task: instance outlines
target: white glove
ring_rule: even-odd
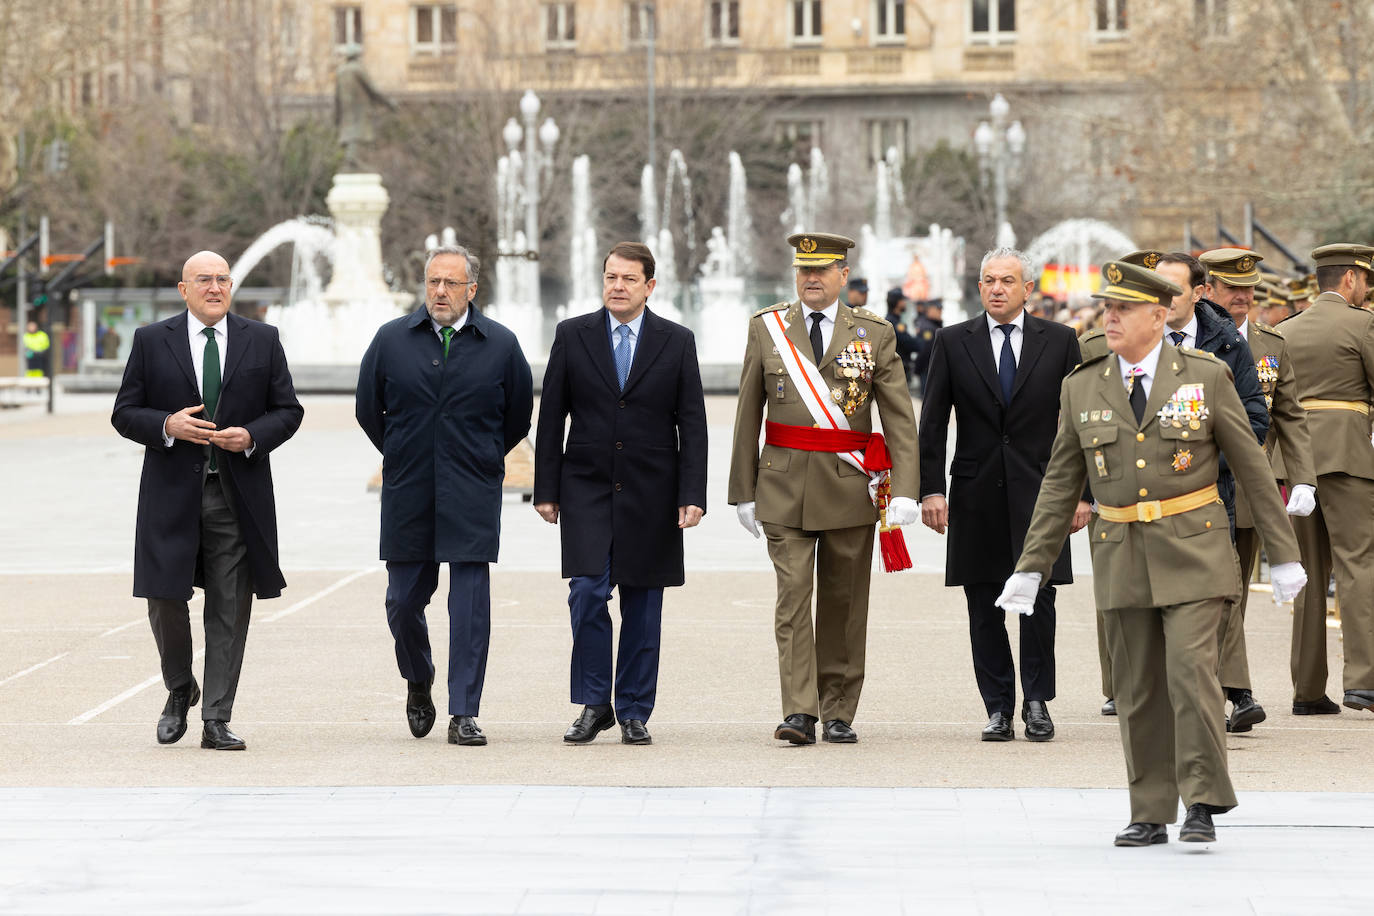
[[[1034,605],[1042,576],[1039,572],[1026,573],[1014,572],[1007,580],[1001,594],[994,602],[995,606],[1027,616],[1033,615]]]
[[[1273,600],[1277,604],[1282,604],[1295,598],[1307,583],[1307,575],[1299,562],[1288,562],[1271,567],[1270,574]]]
[[[1304,484],[1296,484],[1291,488],[1290,497],[1285,510],[1290,515],[1304,517],[1308,516],[1316,509],[1315,489],[1312,485]]]
[[[763,534],[761,527],[755,518],[755,501],[738,503],[737,508],[737,516],[743,528],[757,539]]]
[[[912,524],[920,520],[921,516],[920,504],[914,499],[907,497],[895,497],[890,500],[886,512],[887,525],[892,526],[898,526]]]

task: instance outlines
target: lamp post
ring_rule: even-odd
[[[985,187],[990,171],[993,176],[998,245],[1014,246],[1015,237],[1007,221],[1008,175],[1009,168],[1018,165],[1025,148],[1026,134],[1019,120],[1007,122],[1010,111],[1009,102],[998,92],[989,104],[990,121],[981,121],[974,134],[975,147],[979,157],[981,176]]]
[[[518,103],[524,127],[513,117],[508,119],[501,133],[514,163],[522,138],[525,145],[523,160],[523,198],[525,213],[525,251],[509,251],[508,256],[525,258],[529,261],[525,281],[525,300],[536,305],[539,300],[538,264],[540,235],[538,214],[540,173],[551,168],[553,151],[561,132],[551,116],[536,128],[536,122],[541,106],[539,98],[530,90],[526,90]]]

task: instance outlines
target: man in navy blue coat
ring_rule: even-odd
[[[562,574],[570,579],[569,601],[573,633],[570,700],[585,707],[563,738],[570,743],[587,743],[620,720],[623,744],[651,744],[646,724],[655,703],[664,587],[684,584],[683,530],[700,523],[706,499],[707,437],[704,398],[692,332],[649,311],[645,305],[654,288],[655,260],[646,245],[624,241],[613,247],[603,263],[603,309],[559,323],[543,382],[536,440],[534,507],[547,522],[561,524]],[[614,713],[612,709],[612,624],[607,605],[613,588],[619,588],[622,628],[614,678]],[[572,417],[565,444],[565,422]]]
[[[460,246],[445,246],[430,251],[425,270],[425,305],[410,315],[382,325],[362,360],[356,392],[356,419],[383,456],[380,556],[388,565],[386,608],[400,673],[408,681],[407,720],[413,736],[425,737],[434,725],[436,712],[431,696],[434,671],[424,611],[437,588],[439,564],[449,563],[450,650],[448,680],[449,744],[486,745],[487,739],[473,719],[479,712],[490,637],[490,563],[497,561],[505,455],[529,433],[532,410],[532,373],[514,334],[471,306],[477,292],[478,259]]]
[[[188,711],[202,695],[192,672],[193,648],[187,601],[197,585],[204,589],[205,662],[202,748],[242,751],[246,743],[228,728],[242,664],[253,597],[276,598],[286,584],[279,567],[274,494],[269,454],[295,434],[303,417],[276,328],[230,314],[231,282],[227,261],[206,250],[188,258],[178,287],[188,311],[136,330],[111,419],[119,434],[145,446],[138,501],[133,594],[146,599],[169,697],[155,731],[158,743],[176,743],[186,732]]]

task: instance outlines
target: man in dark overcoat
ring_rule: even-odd
[[[490,563],[497,561],[505,455],[528,434],[532,412],[532,377],[514,333],[480,313],[472,304],[477,291],[478,259],[459,245],[432,249],[425,268],[425,304],[413,313],[381,326],[362,360],[356,392],[356,419],[383,457],[380,554],[388,569],[386,608],[400,674],[408,681],[407,720],[414,737],[427,736],[437,717],[431,694],[434,672],[424,611],[438,586],[439,564],[449,563],[449,744],[485,745],[488,741],[477,723],[490,639]]]
[[[201,251],[186,261],[178,287],[188,311],[136,330],[111,419],[119,434],[145,446],[137,513],[133,595],[146,598],[168,698],[155,732],[159,743],[172,744],[186,733],[188,710],[200,700],[201,690],[192,673],[193,650],[187,601],[197,585],[204,589],[205,662],[202,748],[241,751],[247,745],[228,728],[242,664],[253,594],[265,599],[279,596],[285,584],[279,565],[274,496],[269,454],[295,434],[303,417],[276,328],[230,314],[231,280],[227,262],[214,252]]]
[[[948,532],[946,585],[965,587],[974,672],[989,720],[981,735],[983,741],[1012,740],[1016,674],[1003,611],[993,605],[1020,552],[1056,432],[1060,381],[1079,363],[1079,349],[1072,329],[1034,316],[1023,307],[1034,285],[1029,260],[1015,249],[999,248],[984,255],[978,285],[986,314],[938,331],[934,339],[919,431],[923,523],[941,534]],[[1020,617],[1020,675],[1023,698],[1021,715],[1029,741],[1050,741],[1055,731],[1046,704],[1055,697],[1055,585],[1072,582],[1069,548],[1066,543],[1055,562],[1049,583],[1037,595],[1034,615]],[[946,499],[945,457],[950,412],[957,414],[957,436]],[[1082,501],[1074,524],[1080,528],[1089,520],[1090,506]]]
[[[646,245],[624,242],[612,248],[603,265],[603,310],[562,321],[558,326],[544,377],[536,439],[534,503],[542,518],[561,527],[562,575],[570,579],[569,602],[572,626],[571,702],[585,707],[563,738],[570,743],[587,743],[619,720],[624,744],[651,744],[646,725],[654,707],[658,670],[663,588],[685,583],[682,530],[699,524],[706,501],[707,439],[704,398],[692,332],[649,311],[645,305],[654,288],[654,258]],[[612,707],[612,623],[607,606],[613,589],[620,591],[621,631],[614,678],[614,711]],[[572,418],[565,445],[565,422]]]

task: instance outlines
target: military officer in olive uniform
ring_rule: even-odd
[[[1142,846],[1168,842],[1164,824],[1176,821],[1180,796],[1188,810],[1178,838],[1194,842],[1215,841],[1212,814],[1228,812],[1237,803],[1227,770],[1222,696],[1216,674],[1218,628],[1223,605],[1241,586],[1217,479],[1221,449],[1251,492],[1251,509],[1271,559],[1275,599],[1295,594],[1305,581],[1294,539],[1266,459],[1252,431],[1226,366],[1210,355],[1176,347],[1162,335],[1170,298],[1182,290],[1154,271],[1119,261],[1103,265],[1106,332],[1112,354],[1080,365],[1062,384],[1059,429],[1021,556],[997,603],[1006,609],[1030,613],[1039,583],[1046,578],[1068,532],[1085,483],[1091,483],[1099,514],[1091,535],[1095,601],[1104,611],[1131,802],[1131,823],[1117,835],[1116,845]]]
[[[823,721],[825,741],[851,743],[858,739],[852,727],[863,683],[867,616],[876,508],[869,494],[869,474],[843,459],[843,449],[805,443],[807,438],[830,439],[837,425],[864,440],[872,430],[875,404],[891,456],[888,525],[910,524],[919,518],[917,432],[911,397],[896,349],[894,327],[878,314],[848,306],[840,299],[849,271],[845,258],[854,241],[839,235],[808,233],[791,235],[799,300],[766,308],[751,318],[741,376],[727,497],[751,535],[764,534],[777,577],[775,624],[784,719],[773,736],[797,744],[814,744],[816,721]],[[767,442],[760,451],[758,437],[767,415]],[[813,580],[816,594],[814,629],[812,619]]]
[[[1297,401],[1297,383],[1282,333],[1249,318],[1256,313],[1257,292],[1261,286],[1258,255],[1242,249],[1226,248],[1203,253],[1199,259],[1208,270],[1207,298],[1225,305],[1251,350],[1264,399],[1270,415],[1270,425],[1264,448],[1272,463],[1275,445],[1281,441],[1284,455],[1290,456],[1285,469],[1291,493],[1287,510],[1293,516],[1307,516],[1314,510],[1316,477],[1311,460],[1311,441],[1304,410]],[[1226,723],[1228,732],[1248,732],[1267,717],[1264,709],[1253,697],[1245,642],[1244,627],[1250,579],[1259,546],[1247,494],[1238,486],[1235,505],[1236,517],[1235,545],[1240,564],[1241,587],[1238,601],[1226,604],[1219,633],[1219,676],[1224,693],[1233,706]]]
[[[1320,293],[1310,307],[1282,324],[1283,330],[1313,442],[1321,445],[1312,455],[1317,475],[1316,512],[1294,522],[1311,583],[1295,601],[1291,663],[1294,687],[1293,710],[1295,715],[1335,714],[1340,708],[1325,695],[1327,679],[1326,584],[1334,564],[1345,658],[1343,678],[1345,707],[1374,711],[1374,521],[1374,450],[1370,438],[1370,405],[1374,398],[1374,314],[1361,307],[1374,277],[1374,248],[1349,243],[1321,246],[1312,252]],[[1285,465],[1292,462],[1284,448]]]

